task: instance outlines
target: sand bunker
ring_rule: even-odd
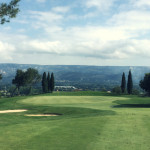
[[[23,110],[4,110],[0,111],[0,113],[10,113],[23,112],[28,110],[25,109],[21,109]]]
[[[51,113],[49,114],[27,114],[24,116],[59,116],[63,114]],[[19,110],[4,110],[0,111],[0,114],[5,113],[11,113],[24,112],[28,110],[24,109],[21,109]]]
[[[62,114],[27,114],[24,116],[60,116]]]

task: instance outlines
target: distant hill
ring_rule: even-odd
[[[11,82],[15,75],[17,69],[20,69],[25,70],[28,68],[34,68],[38,70],[41,75],[44,71],[47,72],[54,72],[57,86],[58,85],[74,85],[78,86],[87,85],[87,88],[91,86],[92,85],[96,85],[96,87],[100,85],[105,85],[109,86],[120,85],[122,73],[125,72],[126,76],[126,80],[127,79],[128,72],[130,68],[132,70],[133,80],[135,85],[138,85],[139,82],[143,77],[145,73],[150,72],[150,67],[148,66],[90,66],[70,65],[41,65],[23,64],[0,64],[0,71],[3,75],[2,85],[3,84],[11,84]]]

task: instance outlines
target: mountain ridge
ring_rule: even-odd
[[[56,84],[59,85],[90,85],[94,84],[98,86],[99,85],[108,85],[106,86],[112,85],[110,86],[120,85],[122,73],[125,72],[127,81],[128,71],[131,69],[133,77],[134,84],[138,86],[139,81],[144,77],[144,74],[150,72],[150,66],[99,66],[79,65],[47,65],[27,64],[5,63],[0,63],[0,73],[2,73],[3,77],[2,81],[0,81],[4,84],[11,84],[11,82],[15,75],[17,69],[20,69],[25,70],[28,68],[33,68],[38,70],[41,76],[43,72],[53,72],[55,75]]]

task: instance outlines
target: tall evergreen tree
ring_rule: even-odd
[[[54,82],[54,75],[55,74],[51,73],[50,86],[50,91],[53,92],[54,90],[55,83]]]
[[[48,72],[47,80],[48,88],[48,92],[52,91],[50,90],[50,86],[51,82],[50,84],[51,78],[50,77],[50,73]]]
[[[131,70],[129,70],[128,79],[127,86],[127,90],[128,94],[132,94],[133,84],[132,77]]]
[[[43,93],[46,93],[48,90],[48,86],[47,81],[46,72],[44,72],[42,78],[42,87]]]
[[[125,93],[126,85],[125,73],[123,72],[121,84],[121,89],[122,93]]]

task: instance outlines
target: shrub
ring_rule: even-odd
[[[120,95],[122,92],[120,86],[117,86],[112,89],[112,93],[114,93]]]

